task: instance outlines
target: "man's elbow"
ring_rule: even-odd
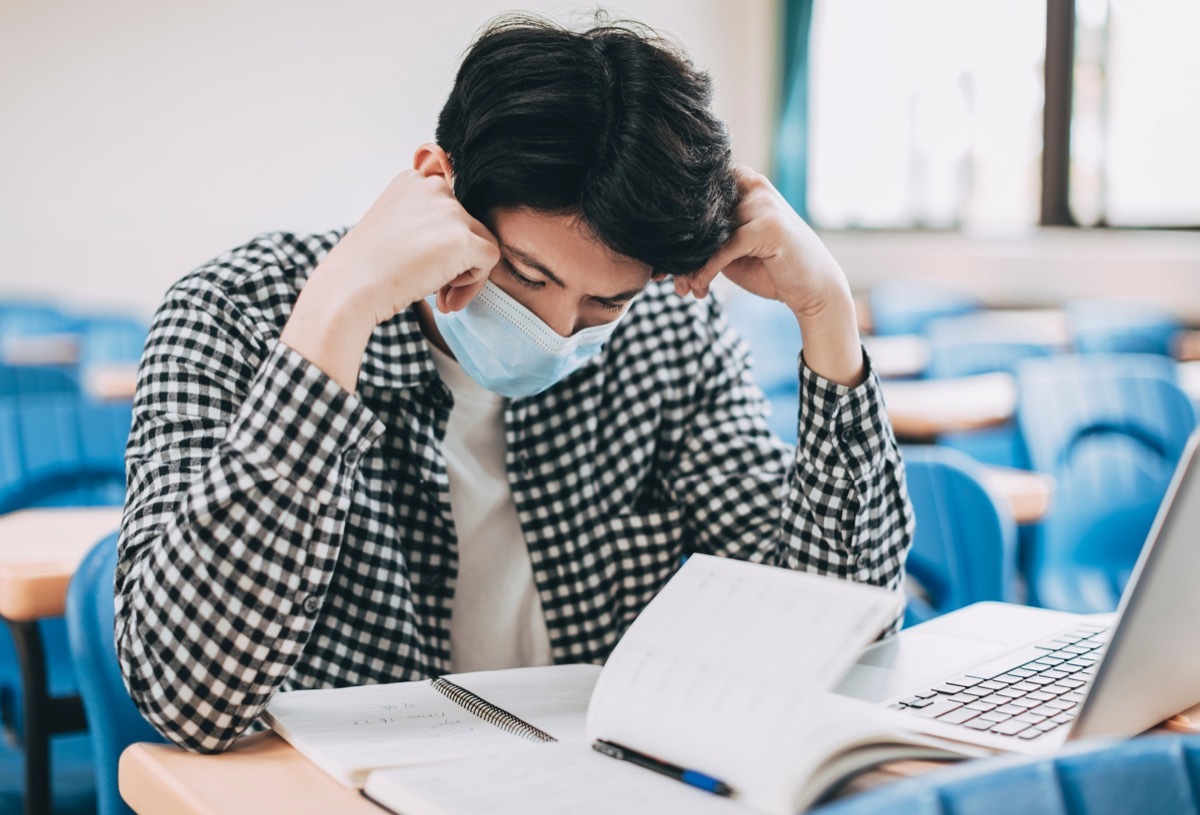
[[[205,710],[187,700],[196,698],[195,693],[182,683],[172,683],[169,678],[175,675],[167,665],[152,664],[149,650],[135,645],[128,635],[126,620],[118,619],[116,626],[116,646],[122,679],[130,699],[144,720],[165,740],[189,752],[208,754],[220,753],[229,748],[245,730],[248,723],[233,715],[212,709]]]

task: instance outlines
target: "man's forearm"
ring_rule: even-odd
[[[853,388],[865,381],[866,371],[854,304],[847,287],[844,292],[838,292],[825,303],[816,313],[796,314],[802,335],[804,362],[812,371],[833,382]]]
[[[374,321],[352,298],[352,292],[340,279],[336,269],[323,264],[314,273],[299,295],[291,315],[280,336],[280,341],[311,362],[349,393],[355,392],[363,352],[374,328]]]

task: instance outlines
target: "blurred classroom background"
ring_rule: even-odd
[[[840,260],[858,300],[860,324],[905,453],[918,524],[911,566],[909,625],[977,600],[1008,600],[1084,612],[1114,609],[1198,414],[1200,381],[1200,52],[1193,45],[1200,5],[1187,0],[630,0],[603,6],[612,18],[636,18],[672,36],[714,77],[716,110],[729,124],[737,160],[767,173]],[[433,131],[460,57],[481,25],[511,6],[489,0],[436,4],[301,0],[196,4],[6,0],[0,9],[0,451],[0,610],[12,639],[0,642],[0,812],[120,812],[114,775],[121,744],[152,736],[121,701],[111,647],[111,561],[124,487],[122,453],[145,330],[166,287],[195,266],[262,231],[323,229],[354,222]],[[718,293],[747,341],[779,435],[795,440],[797,326],[787,310],[724,286]],[[523,8],[581,27],[593,20],[595,5],[532,2]]]

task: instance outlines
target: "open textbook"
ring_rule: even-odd
[[[882,589],[741,561],[697,555],[690,558],[632,624],[604,666],[566,665],[468,673],[415,682],[275,694],[266,711],[267,721],[302,754],[346,785],[363,787],[366,796],[403,815],[557,815],[564,813],[758,812],[779,815],[802,811],[852,773],[898,758],[959,758],[964,748],[909,732],[904,716],[828,692],[898,611],[898,596]],[[732,797],[718,796],[591,749],[600,739],[718,779],[733,789]]]

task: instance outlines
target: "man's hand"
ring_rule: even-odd
[[[736,170],[740,199],[734,217],[736,228],[729,241],[694,275],[675,277],[675,290],[681,295],[707,296],[712,280],[721,273],[743,289],[763,297],[781,301],[797,316],[803,337],[805,363],[813,371],[841,384],[855,385],[861,382],[865,372],[853,301],[848,283],[839,265],[812,230],[765,177],[747,167]]]
[[[497,240],[484,225],[469,215],[454,197],[446,177],[409,170],[396,177],[357,225],[335,246],[304,287],[279,339],[316,365],[348,391],[355,390],[361,357],[374,328],[436,291],[438,308],[444,311],[460,310],[480,291],[501,257]]]
[[[386,321],[418,300],[438,292],[438,307],[445,311],[462,309],[483,287],[490,272],[501,258],[497,240],[483,224],[469,215],[455,199],[446,177],[409,170],[397,175],[358,224],[349,231],[315,272],[314,276],[335,276],[370,307],[375,325]]]

